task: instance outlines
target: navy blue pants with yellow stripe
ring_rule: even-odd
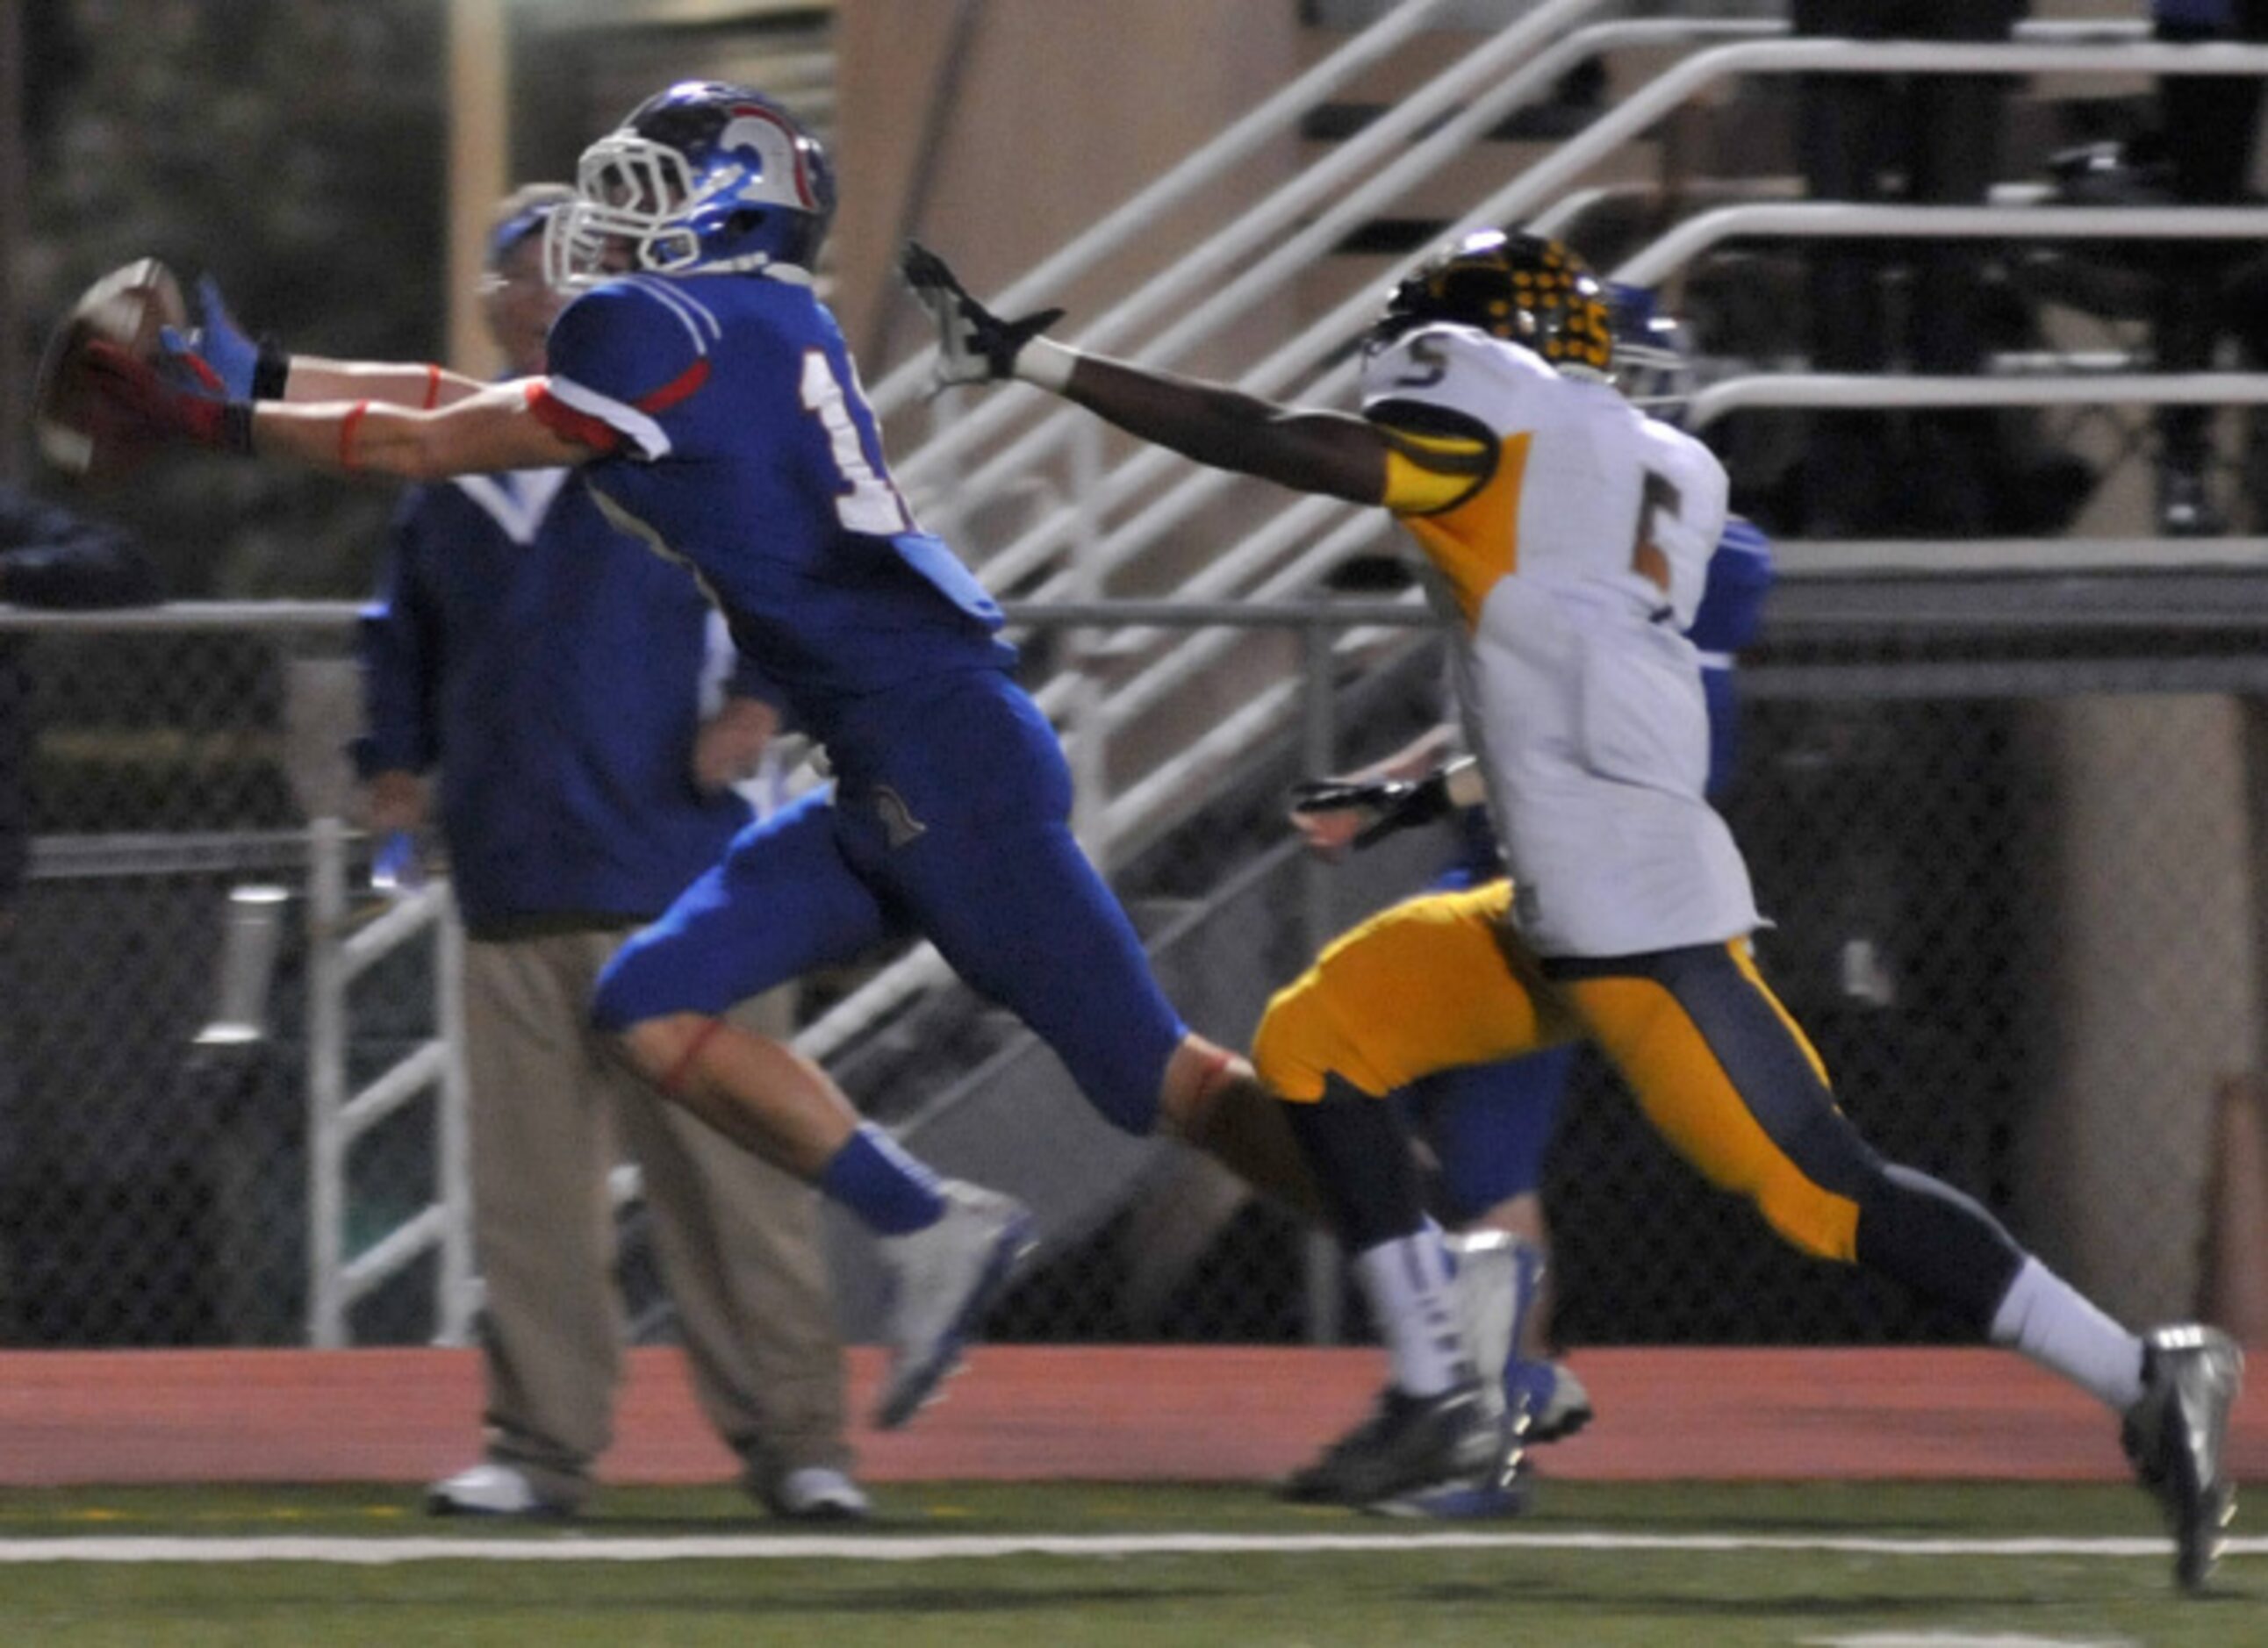
[[[1274,997],[1255,1037],[1253,1060],[1263,1081],[1289,1103],[1315,1102],[1350,1088],[1375,1099],[1440,1070],[1503,1060],[1579,1037],[1591,1041],[1621,1075],[1649,1122],[1678,1154],[1716,1186],[1749,1200],[1786,1241],[1819,1257],[1881,1270],[1950,1307],[1984,1334],[2025,1255],[1992,1216],[1972,1200],[1926,1175],[1882,1161],[1840,1113],[1819,1056],[1756,971],[1748,940],[1616,958],[1540,960],[1509,929],[1510,884],[1499,880],[1476,889],[1418,897],[1381,913],[1329,945],[1308,971]]]

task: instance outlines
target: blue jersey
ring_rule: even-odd
[[[1704,669],[1730,668],[1736,652],[1753,640],[1761,625],[1764,602],[1774,576],[1770,541],[1762,530],[1743,517],[1730,516],[1709,563],[1703,596],[1687,635],[1701,654]]]
[[[1774,577],[1769,539],[1754,524],[1739,516],[1730,517],[1709,563],[1703,596],[1687,635],[1698,652],[1711,733],[1707,791],[1713,796],[1730,779],[1737,753],[1737,695],[1734,682],[1735,653],[1752,641],[1761,626],[1764,603]]]
[[[1012,666],[997,604],[939,540],[918,529],[887,474],[877,429],[837,323],[806,283],[767,276],[675,278],[638,274],[608,282],[580,296],[562,313],[549,335],[549,381],[533,403],[537,416],[604,454],[584,468],[612,518],[664,555],[688,563],[726,616],[738,646],[763,662],[803,727],[828,743],[846,734],[845,712],[855,701],[957,673]]]
[[[725,616],[740,650],[762,662],[797,723],[828,747],[835,790],[743,832],[725,857],[615,956],[600,979],[593,1016],[608,1030],[681,1012],[711,1012],[909,931],[927,937],[967,983],[1014,1012],[1049,1042],[1106,1117],[1138,1134],[1151,1128],[1165,1068],[1186,1031],[1152,978],[1137,934],[1070,832],[1071,778],[1047,718],[1013,681],[998,607],[939,540],[918,529],[887,475],[877,429],[836,323],[805,283],[773,272],[689,277],[630,275],[592,289],[563,311],[549,336],[549,376],[530,402],[536,416],[597,452],[582,468],[612,519],[666,556],[686,563]]]

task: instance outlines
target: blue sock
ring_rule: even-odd
[[[872,1123],[864,1123],[827,1163],[817,1182],[823,1194],[851,1210],[878,1235],[900,1235],[928,1226],[943,1215],[944,1204],[939,1181],[934,1172],[903,1151],[888,1135]]]

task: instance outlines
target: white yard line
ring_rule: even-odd
[[[2165,1561],[2170,1548],[2166,1539],[2119,1537],[1992,1539],[1513,1532],[1490,1533],[1404,1534],[897,1536],[883,1534],[805,1536],[592,1537],[572,1533],[538,1537],[87,1536],[0,1539],[0,1564],[52,1563],[122,1563],[289,1562],[373,1566],[432,1561],[624,1563],[702,1560],[838,1560],[894,1563],[982,1559],[1035,1555],[1113,1558],[1158,1555],[1342,1553],[1424,1550],[1758,1551],[1925,1557],[2132,1557]],[[2268,1536],[2230,1540],[2226,1554],[2238,1557],[2268,1556]]]

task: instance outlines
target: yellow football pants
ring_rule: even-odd
[[[1331,943],[1302,976],[1274,996],[1255,1036],[1253,1063],[1271,1090],[1292,1101],[1320,1100],[1333,1077],[1376,1098],[1441,1070],[1509,1059],[1578,1036],[1590,1040],[1624,1078],[1652,1125],[1679,1154],[1716,1186],[1748,1198],[1784,1238],[1805,1252],[1848,1263],[1855,1259],[1858,1197],[1879,1164],[1836,1110],[1825,1070],[1813,1048],[1757,974],[1747,941],[1605,960],[1542,960],[1525,949],[1508,924],[1511,884],[1501,879],[1469,891],[1425,894],[1383,911]]]

